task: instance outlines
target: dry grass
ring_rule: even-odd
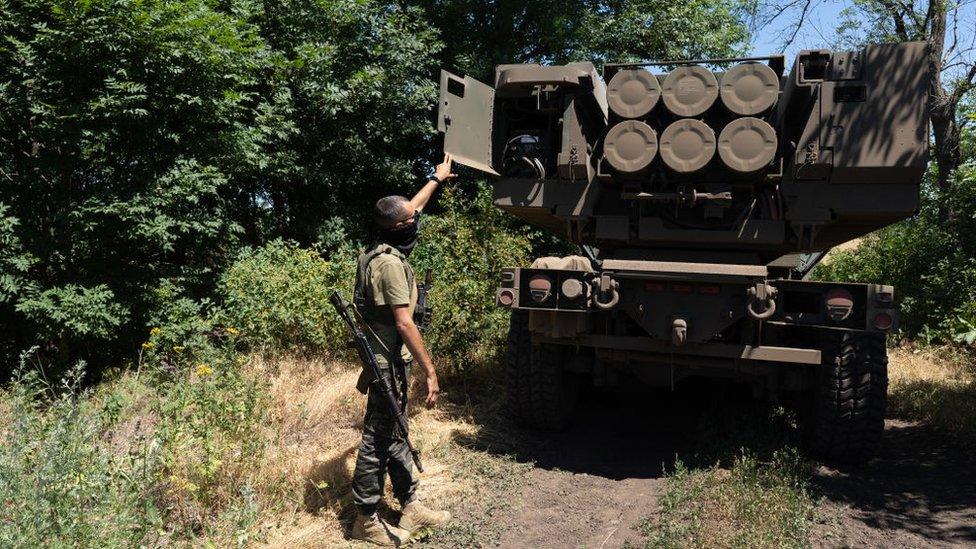
[[[132,494],[145,499],[124,503],[137,510],[145,506],[160,509],[160,523],[147,534],[148,545],[229,547],[237,545],[300,548],[361,546],[345,539],[354,512],[350,487],[366,399],[354,389],[360,366],[340,359],[288,357],[266,358],[255,356],[239,362],[245,380],[260,379],[261,418],[247,435],[257,443],[246,445],[221,440],[221,433],[210,430],[189,442],[164,436],[166,429],[178,428],[184,416],[167,417],[167,406],[177,405],[180,410],[200,404],[193,400],[171,402],[172,392],[160,391],[146,378],[129,371],[102,384],[77,404],[99,427],[94,439],[72,445],[99,446],[108,460],[150,452],[155,456],[144,493]],[[481,451],[473,443],[485,438],[485,428],[473,418],[491,416],[480,407],[497,405],[494,398],[475,398],[463,389],[460,380],[442,379],[442,386],[465,402],[444,401],[433,411],[419,405],[425,393],[421,379],[414,379],[411,402],[411,439],[423,454],[425,473],[420,475],[420,497],[433,507],[446,508],[461,516],[450,527],[436,532],[426,543],[435,547],[489,546],[497,533],[491,513],[510,506],[510,492],[518,487],[526,467],[503,455]],[[4,440],[16,412],[0,390],[0,440]],[[202,485],[192,474],[200,464],[211,463],[216,469],[208,485]],[[207,443],[222,449],[216,462],[197,455]],[[233,399],[237,393],[221,392],[209,396],[217,400]],[[491,394],[480,382],[471,380],[473,391]],[[380,509],[392,521],[398,520],[396,508]],[[165,450],[177,454],[160,469]],[[158,441],[176,440],[175,448],[159,447]],[[234,416],[236,408],[221,408],[219,414]],[[25,471],[20,485],[27,486],[30,479]],[[395,502],[387,485],[386,502]],[[201,409],[193,418],[208,413]]]
[[[271,443],[261,466],[261,477],[280,480],[278,484],[261,488],[267,507],[278,507],[277,512],[266,515],[257,526],[266,533],[266,545],[274,547],[313,548],[351,545],[344,537],[354,512],[351,502],[350,485],[361,431],[365,400],[354,388],[360,367],[340,360],[283,358],[269,361],[257,359],[253,362],[254,369],[271,380],[271,421],[276,440]],[[476,436],[478,427],[447,403],[444,410],[425,410],[416,404],[422,393],[415,380],[412,396],[411,439],[423,454],[425,471],[421,476],[420,498],[435,507],[450,508],[478,493],[478,485],[485,481],[469,468],[457,466],[469,460],[464,454],[471,451],[454,443],[456,438]],[[388,483],[386,501],[393,502]],[[388,508],[386,515],[395,514]]]
[[[834,257],[841,253],[851,252],[857,249],[868,236],[865,237],[857,238],[838,245],[830,249],[821,261],[821,263],[825,265],[830,263]]]
[[[0,389],[0,444],[2,444],[6,437],[11,424],[12,412],[13,411],[6,391]]]
[[[909,346],[892,349],[889,355],[889,387],[890,413],[895,416],[930,423],[935,427],[953,436],[966,445],[976,445],[976,368],[970,355],[953,348],[941,348],[921,349]]]
[[[922,348],[911,346],[901,346],[889,350],[889,378],[892,385],[898,385],[916,381],[927,381],[946,384],[969,381],[973,380],[973,369],[972,358],[952,348]]]

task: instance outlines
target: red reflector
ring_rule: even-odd
[[[693,289],[692,285],[678,284],[672,284],[671,290],[676,293],[688,294],[692,293]]]
[[[877,314],[874,318],[874,327],[879,330],[885,331],[890,329],[893,324],[893,320],[890,314],[881,312]]]
[[[498,296],[498,300],[499,304],[503,306],[508,307],[512,305],[514,301],[515,295],[513,291],[508,289],[506,289],[499,292]]]
[[[647,281],[644,285],[646,291],[653,292],[661,292],[665,291],[665,284],[660,282],[653,282]]]
[[[702,294],[716,295],[720,293],[720,286],[699,286],[699,293]]]

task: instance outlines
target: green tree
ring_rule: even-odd
[[[17,351],[38,344],[40,360],[69,363],[80,356],[95,366],[130,356],[146,336],[161,294],[176,300],[205,298],[240,247],[285,238],[306,246],[317,242],[326,254],[363,240],[368,207],[378,196],[415,188],[437,144],[431,116],[436,103],[437,70],[442,66],[488,75],[495,63],[687,57],[735,53],[748,38],[735,0],[701,0],[680,4],[639,0],[604,2],[477,2],[470,0],[387,2],[372,0],[285,0],[278,2],[194,0],[0,0],[0,257],[0,363],[10,364]]]
[[[218,273],[244,241],[258,242],[277,235],[295,235],[309,243],[329,216],[345,219],[369,199],[364,190],[406,184],[433,132],[425,122],[433,98],[431,52],[437,49],[434,31],[421,24],[418,12],[369,1],[318,1],[263,5],[241,2],[134,0],[0,2],[0,233],[4,242],[0,320],[4,324],[2,348],[8,351],[39,343],[43,360],[65,361],[79,355],[109,362],[130,351],[143,337],[154,288],[166,279],[198,295],[210,290]]]
[[[440,31],[446,47],[440,59],[444,67],[490,81],[496,64],[529,62],[554,63],[588,60],[596,62],[634,60],[660,60],[728,55],[741,52],[750,37],[742,18],[745,3],[734,0],[694,0],[690,2],[669,2],[657,0],[573,0],[567,1],[547,0],[528,2],[509,0],[420,0],[412,3],[422,7],[428,18]]]

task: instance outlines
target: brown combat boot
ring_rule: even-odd
[[[384,521],[375,514],[371,516],[362,514],[357,514],[351,531],[350,538],[370,542],[382,546],[399,546],[407,543],[410,536],[410,532],[388,523]]]
[[[418,501],[415,500],[407,504],[403,509],[401,518],[399,524],[400,528],[411,532],[412,534],[424,528],[435,528],[444,525],[450,521],[452,515],[447,511],[441,511],[431,510]]]

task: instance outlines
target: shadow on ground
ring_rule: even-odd
[[[972,453],[925,424],[889,419],[878,457],[867,466],[843,473],[828,467],[819,467],[812,480],[819,493],[842,508],[841,527],[854,534],[853,543],[858,541],[857,530],[863,528],[892,531],[890,541],[915,546],[919,543],[938,545],[953,543],[968,545],[976,544],[976,460]],[[899,540],[898,531],[909,533],[911,537]]]
[[[672,390],[646,388],[635,382],[613,390],[592,390],[583,396],[571,426],[561,433],[541,433],[514,427],[497,390],[490,389],[488,403],[466,407],[482,427],[477,436],[459,436],[456,442],[481,451],[510,455],[544,470],[587,474],[612,480],[660,478],[673,467],[677,457],[691,467],[708,466],[747,451],[763,459],[776,449],[800,442],[790,412],[754,400],[746,387],[705,380],[688,380]],[[889,419],[878,457],[866,466],[838,469],[820,465],[812,469],[813,496],[823,496],[826,511],[832,511],[841,542],[834,538],[823,540],[824,546],[940,546],[952,544],[976,545],[976,458],[971,450],[959,445],[926,424]]]
[[[520,461],[534,463],[538,468],[588,474],[615,480],[634,478],[659,478],[672,468],[677,457],[685,463],[708,465],[729,458],[741,449],[758,452],[784,446],[791,436],[779,418],[769,422],[772,407],[752,399],[747,386],[692,379],[679,384],[675,390],[645,387],[635,381],[613,389],[592,389],[582,395],[574,418],[567,429],[559,432],[541,433],[515,427],[507,412],[497,406],[476,408],[474,420],[484,427],[476,437],[458,436],[457,442],[477,450],[512,455]]]

